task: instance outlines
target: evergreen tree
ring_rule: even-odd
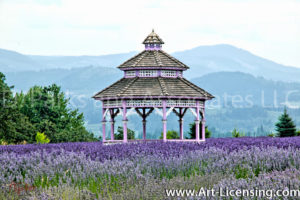
[[[196,122],[192,123],[188,126],[190,126],[190,129],[188,133],[189,135],[189,139],[195,139],[196,137],[196,129],[195,131],[196,125],[195,123]],[[205,126],[205,138],[210,138],[211,136],[211,131],[209,131],[207,126]],[[200,121],[199,126],[199,136],[201,139],[202,132],[202,128],[201,128],[202,126]]]
[[[277,133],[279,137],[285,137],[296,136],[296,125],[295,127],[294,123],[290,117],[287,113],[287,109],[285,107],[284,112],[279,118],[279,121],[275,124]]]

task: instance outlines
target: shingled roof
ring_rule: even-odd
[[[209,99],[215,98],[213,96],[204,90],[183,78],[170,78],[156,77],[152,78],[140,77],[136,77],[134,78],[123,78],[93,96],[93,98],[109,98],[107,97],[118,98],[140,96],[148,97],[155,96],[160,96],[164,97],[169,96],[181,98],[179,97],[193,97]]]
[[[175,58],[165,52],[161,50],[149,51],[145,50],[140,53],[126,61],[118,67],[119,69],[130,68],[141,68],[139,67],[146,68],[178,68],[184,70],[188,69],[190,68]]]
[[[143,42],[143,44],[164,44],[163,40],[154,32],[154,30],[152,30],[152,32],[147,36]]]

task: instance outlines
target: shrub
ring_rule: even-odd
[[[168,130],[167,133],[167,139],[179,139],[180,137],[177,131],[172,130]],[[163,133],[162,131],[160,138],[158,139],[163,139]]]
[[[276,137],[276,134],[272,133],[270,133],[266,136],[271,137]]]
[[[36,137],[35,138],[37,143],[40,144],[45,144],[50,142],[50,139],[43,133],[37,132]]]
[[[0,140],[0,145],[8,145],[8,144],[5,140],[1,139]]]
[[[244,133],[240,132],[235,128],[234,128],[232,132],[232,137],[238,138],[239,137],[243,137],[246,135]]]

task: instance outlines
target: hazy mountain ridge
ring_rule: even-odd
[[[299,101],[300,97],[300,83],[288,83],[269,80],[240,72],[218,72],[205,75],[191,80],[192,82],[216,96],[214,100],[207,102],[207,121],[210,128],[215,128],[214,130],[221,136],[236,127],[242,130],[249,131],[254,131],[263,124],[265,130],[272,130],[279,114],[282,112],[282,108],[285,97],[288,91],[299,91],[290,96],[288,100],[295,101]],[[108,86],[122,77],[122,73],[119,69],[98,67],[83,67],[85,68],[63,69],[54,69],[38,71],[16,72],[9,72],[5,73],[8,85],[15,85],[15,91],[27,90],[34,85],[47,85],[55,83],[61,86],[71,99],[71,107],[77,108],[84,113],[86,122],[95,128],[92,130],[99,134],[101,115],[100,103],[91,98],[92,95]],[[153,134],[161,132],[161,121],[157,119],[157,115],[151,115],[149,119],[149,130],[152,130]],[[224,99],[225,92],[228,96],[237,95],[242,98],[242,102],[234,104],[229,103],[225,104]],[[131,128],[137,130],[141,130],[140,123],[133,123],[142,120],[137,116],[132,116],[129,123]],[[294,119],[296,124],[300,125],[299,117],[300,109],[291,109],[289,111]],[[168,124],[169,127],[178,127],[177,118],[171,114]],[[189,113],[186,117],[185,130],[188,130],[189,123],[193,122],[193,116]],[[250,99],[253,103],[249,108],[249,103],[245,100],[248,95],[252,95]],[[276,96],[277,108],[274,104],[274,90],[276,90]],[[261,91],[264,91],[264,105],[262,105],[262,95]],[[227,97],[230,102],[231,97]]]
[[[278,80],[289,82],[300,82],[300,68],[285,66],[255,55],[245,50],[230,45],[220,44],[222,45],[200,46],[192,49],[179,52],[174,52],[172,55],[190,67],[190,69],[185,72],[185,77],[189,78],[195,78],[210,73],[214,72],[229,71],[233,72],[238,71],[251,74],[257,76],[261,76],[267,79]],[[0,49],[0,71],[5,72],[10,72],[34,70],[36,71],[46,69],[60,68],[67,69],[89,66],[96,66],[116,68],[119,65],[139,52],[132,52],[120,54],[115,54],[95,56],[47,56],[27,55],[23,55],[16,52]]]
[[[204,75],[212,72],[229,71],[238,71],[251,74],[256,76],[260,76],[264,77],[268,79],[295,82],[295,81],[300,82],[300,68],[285,66],[255,55],[245,50],[229,45],[222,44],[222,45],[205,46],[201,46],[188,50],[180,52],[176,52],[171,54],[192,68],[185,73],[189,78],[193,78],[199,76],[199,74]]]

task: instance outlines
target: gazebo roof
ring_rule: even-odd
[[[175,58],[165,52],[161,50],[155,50],[153,51],[145,50],[140,53],[126,61],[117,68],[122,69],[120,70],[125,69],[131,68],[135,69],[140,68],[178,68],[184,70],[188,69],[190,68]]]
[[[147,36],[143,42],[143,44],[164,44],[163,40],[154,32],[154,30],[152,30],[152,32]]]
[[[115,98],[138,97],[169,97],[167,96],[179,98],[186,97],[193,97],[197,98],[210,99],[214,98],[213,96],[204,90],[185,79],[180,77],[176,78],[152,77],[137,77],[133,78],[123,78],[93,96],[93,98]]]

